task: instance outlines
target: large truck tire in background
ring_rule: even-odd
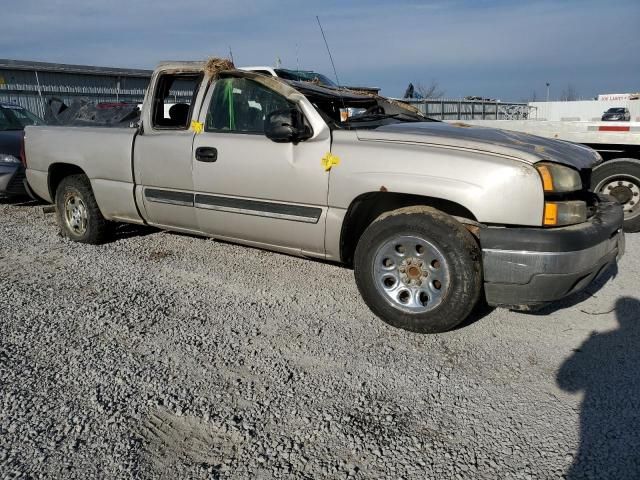
[[[612,195],[623,206],[624,212],[624,230],[628,232],[640,232],[640,160],[629,158],[617,158],[606,161],[593,170],[591,181],[591,187],[594,192]]]

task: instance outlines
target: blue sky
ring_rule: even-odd
[[[108,1],[50,0],[20,0],[3,6],[0,58],[128,67],[152,68],[158,61],[170,59],[199,59],[214,55],[227,55],[230,45],[237,65],[273,65],[278,56],[285,67],[313,69],[332,76],[332,70],[315,17],[320,15],[342,84],[379,85],[388,96],[400,96],[409,82],[427,84],[435,79],[448,97],[478,95],[509,100],[528,99],[535,90],[539,99],[546,95],[545,82],[551,82],[551,98],[558,97],[570,82],[585,99],[600,93],[640,91],[640,0],[519,1],[515,0],[435,1],[395,0],[302,2],[290,0],[112,0]]]

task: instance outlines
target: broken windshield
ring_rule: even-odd
[[[372,129],[384,125],[403,122],[413,122],[436,121],[422,115],[418,110],[406,104],[375,95],[363,93],[346,89],[330,89],[307,83],[290,81],[291,85],[305,95],[327,123],[333,129],[361,129],[365,128]]]

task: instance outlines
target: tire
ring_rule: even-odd
[[[450,330],[464,321],[478,303],[482,288],[481,251],[469,231],[452,217],[431,207],[413,206],[384,213],[368,226],[357,244],[354,261],[355,280],[362,297],[373,313],[387,323],[395,327],[418,333],[437,333]]]
[[[83,174],[67,176],[61,181],[56,190],[55,200],[56,206],[56,215],[58,223],[64,236],[76,242],[92,244],[100,244],[106,240],[110,231],[109,223],[103,216],[97,204],[88,178]]]
[[[592,174],[591,186],[594,192],[612,195],[623,205],[624,211],[624,230],[627,232],[636,232],[640,231],[640,161],[635,159],[625,158],[606,161],[595,169]]]

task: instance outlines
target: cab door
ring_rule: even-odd
[[[133,152],[136,175],[138,205],[143,206],[148,223],[156,225],[198,232],[198,224],[194,209],[194,197],[192,167],[192,148],[194,133],[190,128],[191,118],[198,115],[192,111],[199,103],[199,97],[204,95],[203,75],[199,70],[162,72],[155,77],[150,88],[150,106],[143,114],[143,127],[141,132],[136,138]]]
[[[193,177],[196,214],[201,231],[214,236],[297,254],[324,256],[324,233],[327,208],[328,174],[321,166],[322,155],[330,151],[330,134],[328,127],[316,128],[312,138],[298,143],[277,143],[264,136],[264,120],[270,112],[296,106],[282,95],[251,79],[231,77],[218,80],[209,91],[201,116],[205,131],[195,136],[193,152]]]

